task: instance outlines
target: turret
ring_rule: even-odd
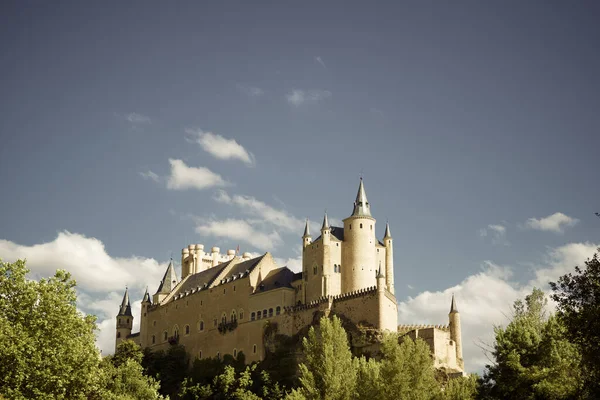
[[[387,287],[389,292],[395,295],[394,286],[394,276],[393,253],[393,249],[392,238],[390,230],[389,223],[386,223],[386,228],[383,241],[386,248],[385,270],[386,282]]]
[[[143,348],[147,345],[147,318],[148,308],[152,305],[148,290],[147,286],[146,288],[141,305],[140,326],[140,343]]]
[[[329,296],[331,292],[330,288],[333,271],[331,261],[331,230],[328,219],[327,213],[325,212],[321,229],[322,247],[323,254],[322,271],[322,296]]]
[[[177,277],[174,269],[172,259],[168,266],[164,276],[160,283],[157,291],[153,297],[153,303],[156,304],[160,303],[175,287],[177,284]]]
[[[362,178],[361,178],[358,191],[354,205],[352,215],[344,220],[344,243],[342,249],[341,292],[346,293],[376,285],[376,279],[377,267],[376,263],[375,234],[375,226],[376,220],[371,216],[370,203],[368,202]]]
[[[131,307],[128,292],[127,287],[121,304],[119,308],[119,311],[116,317],[117,321],[116,328],[116,334],[115,351],[119,344],[127,338],[131,334],[133,322],[133,316],[131,311]]]
[[[306,222],[304,233],[302,237],[303,241],[303,248],[306,248],[312,242],[312,238],[310,233],[309,224],[309,220],[307,217]]]
[[[212,259],[212,265],[213,267],[219,264],[219,256],[220,248],[218,247],[212,247],[211,251]]]
[[[460,319],[460,315],[456,306],[454,294],[452,296],[450,311],[449,314],[449,320],[450,338],[455,342],[456,348],[456,354],[457,364],[462,368],[464,368],[464,364],[462,350],[461,325]]]
[[[201,244],[196,244],[194,247],[194,266],[191,272],[192,274],[197,273],[202,271],[203,269],[202,257],[204,253],[203,248],[204,250],[204,246]]]

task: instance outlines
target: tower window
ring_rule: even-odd
[[[360,224],[360,229],[364,228],[363,227],[363,225],[361,222]]]
[[[127,325],[129,323],[129,319],[127,317],[126,321]]]
[[[314,266],[313,269],[315,276],[317,273],[318,267],[316,266]]]
[[[155,344],[155,339],[156,339],[155,335],[152,335],[152,344]]]
[[[117,332],[117,338],[120,338],[121,337],[121,333],[119,332]]]
[[[168,332],[166,331],[164,331],[163,336],[163,340],[166,341],[168,336]]]
[[[201,359],[202,359],[202,351],[199,351],[198,358]]]
[[[156,326],[156,322],[158,321],[154,320],[153,323],[154,328]]]
[[[185,334],[188,335],[189,335],[190,331],[190,329],[189,325],[186,325],[185,328]]]
[[[352,226],[353,225],[349,224],[349,230],[351,230]]]
[[[237,357],[237,349],[234,349],[233,352],[233,356],[236,357]]]
[[[199,330],[202,331],[204,330],[204,323],[205,322],[201,321],[199,323]]]
[[[253,346],[253,353],[256,354],[257,350],[257,346],[255,343]]]
[[[370,225],[370,229],[372,232],[373,228],[373,225]]]

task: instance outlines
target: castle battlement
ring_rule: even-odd
[[[445,331],[449,331],[449,325],[438,325],[426,324],[422,324],[420,325],[398,325],[398,332],[403,333],[405,333],[413,330],[422,329],[436,329]]]

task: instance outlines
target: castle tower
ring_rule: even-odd
[[[328,217],[325,211],[321,232],[323,252],[322,283],[322,296],[327,296],[331,294],[330,287],[331,280],[333,271],[332,272],[331,259],[331,229],[328,221]]]
[[[156,304],[160,303],[175,287],[177,284],[177,277],[174,269],[172,260],[171,260],[157,290],[153,297],[153,303]]]
[[[116,328],[116,332],[115,351],[120,343],[125,340],[131,334],[133,322],[133,315],[132,315],[130,302],[129,299],[128,290],[127,287],[121,304],[119,308],[119,312],[116,317],[117,321]]]
[[[394,288],[394,277],[393,254],[393,249],[392,238],[389,226],[389,223],[386,223],[386,229],[383,241],[386,248],[385,270],[386,284],[389,292],[395,295]]]
[[[449,320],[450,338],[455,342],[456,346],[456,354],[457,364],[462,368],[464,368],[464,364],[462,350],[461,326],[460,319],[460,315],[456,306],[454,294],[452,296],[451,306],[449,314]]]
[[[362,178],[361,178],[356,199],[354,203],[354,208],[351,216],[344,219],[344,243],[342,249],[341,276],[341,292],[346,293],[368,287],[376,286],[376,271],[375,226],[376,220],[371,216],[370,205],[367,199]]]
[[[147,340],[147,330],[148,326],[147,321],[147,316],[148,308],[152,305],[150,298],[147,286],[143,298],[141,305],[140,333],[140,343],[142,348],[148,345]]]
[[[305,248],[312,242],[312,238],[310,232],[309,225],[309,221],[307,217],[306,222],[304,233],[302,237],[303,241],[303,248]]]

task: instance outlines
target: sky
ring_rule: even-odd
[[[161,2],[157,1],[47,2],[20,0],[0,3],[0,188],[0,256],[5,262],[26,257],[33,277],[49,276],[58,268],[68,269],[78,282],[79,310],[98,315],[98,345],[106,355],[113,351],[116,313],[126,284],[130,289],[136,316],[144,288],[155,291],[171,255],[177,265],[183,247],[191,243],[256,253],[271,252],[280,264],[299,271],[304,219],[309,218],[316,233],[326,210],[334,226],[350,215],[361,175],[381,238],[388,220],[394,240],[395,281],[400,324],[445,324],[453,292],[461,315],[466,369],[479,372],[488,361],[480,346],[493,341],[492,326],[505,323],[513,301],[582,264],[600,244],[600,194],[598,156],[600,145],[600,4],[594,1],[492,2],[469,1],[323,2]]]

